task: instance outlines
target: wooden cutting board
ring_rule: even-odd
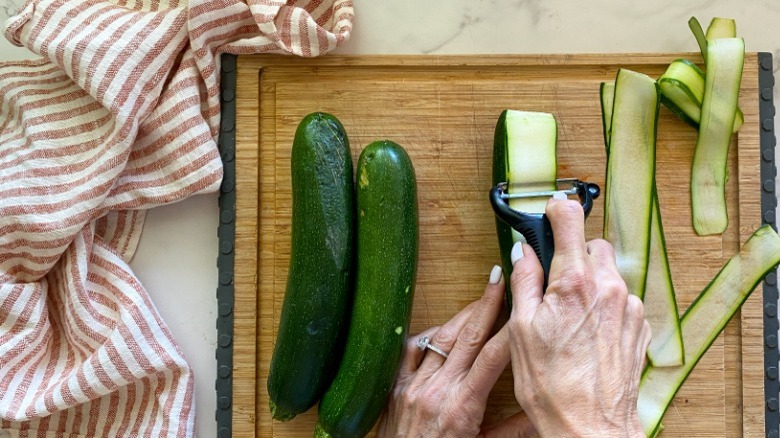
[[[265,384],[285,287],[289,254],[291,201],[290,148],[296,126],[305,114],[322,110],[338,116],[349,134],[355,163],[362,148],[372,140],[388,138],[404,146],[413,160],[418,180],[420,220],[420,258],[411,334],[444,322],[482,293],[492,266],[499,262],[493,215],[487,196],[491,181],[492,136],[497,117],[504,108],[554,113],[558,121],[559,177],[576,177],[604,185],[605,157],[599,101],[599,82],[613,80],[620,66],[658,77],[673,58],[686,57],[700,64],[698,54],[625,54],[617,55],[493,56],[421,56],[327,57],[309,60],[289,57],[241,56],[238,60],[236,167],[237,175],[233,398],[233,432],[236,437],[310,437],[316,417],[316,408],[286,424],[271,422]],[[662,107],[658,132],[657,182],[671,267],[681,313],[760,223],[758,64],[756,53],[746,57],[740,101],[746,122],[732,144],[728,165],[730,177],[727,188],[730,225],[722,236],[699,237],[692,231],[689,198],[690,163],[697,133]],[[761,293],[753,295],[696,368],[666,414],[664,436],[685,437],[764,436],[764,392]],[[507,371],[492,392],[485,422],[495,422],[519,410],[512,393],[511,373]],[[586,226],[588,239],[602,236],[603,204],[598,200]]]

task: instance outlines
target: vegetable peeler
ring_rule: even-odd
[[[593,207],[593,202],[600,194],[600,187],[594,183],[590,183],[574,178],[556,179],[556,190],[508,194],[509,183],[501,182],[490,190],[490,201],[496,216],[523,235],[527,242],[534,250],[541,263],[544,273],[544,288],[547,288],[549,271],[554,251],[554,244],[552,228],[548,219],[544,213],[531,213],[515,210],[509,206],[508,199],[551,197],[557,193],[562,193],[566,195],[577,195],[583,208],[586,219]]]

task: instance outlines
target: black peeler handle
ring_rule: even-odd
[[[550,267],[554,252],[554,238],[552,229],[549,221],[544,213],[527,213],[518,211],[510,207],[507,201],[502,197],[503,193],[501,186],[491,188],[490,195],[490,201],[495,213],[498,217],[524,236],[527,242],[533,249],[541,263],[544,273],[544,290],[547,287]],[[600,188],[595,184],[578,181],[574,184],[578,187],[578,195],[584,211],[585,218],[587,218],[593,206],[593,200],[599,196]]]

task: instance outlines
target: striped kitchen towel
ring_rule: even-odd
[[[5,24],[5,37],[41,56],[40,60],[0,63],[0,434],[15,436],[58,437],[193,436],[195,415],[192,371],[141,284],[128,266],[142,229],[145,209],[219,189],[222,172],[216,141],[219,129],[219,54],[282,53],[314,57],[336,48],[348,38],[353,24],[353,7],[350,0],[31,0]]]

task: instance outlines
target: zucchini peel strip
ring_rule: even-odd
[[[650,231],[650,242],[644,300],[645,306],[645,316],[651,326],[653,335],[648,350],[648,360],[655,366],[674,366],[683,364],[684,348],[680,329],[677,303],[668,262],[657,191],[654,183],[652,191],[652,205]],[[610,152],[610,137],[613,101],[614,101],[614,84],[602,83],[600,88],[602,115],[606,150],[608,157]]]
[[[693,215],[693,226],[698,235],[720,234],[726,229],[728,222],[725,194],[725,185],[727,177],[727,160],[737,106],[744,60],[744,41],[740,38],[722,38],[708,41],[707,70],[699,131],[693,159],[691,185],[691,196]]]
[[[741,248],[739,252],[730,259],[690,306],[680,320],[685,348],[685,364],[677,367],[662,367],[648,366],[643,373],[640,383],[638,401],[638,413],[646,436],[654,436],[657,432],[662,418],[682,384],[726,325],[764,277],[780,263],[780,236],[767,224],[756,230]]]

